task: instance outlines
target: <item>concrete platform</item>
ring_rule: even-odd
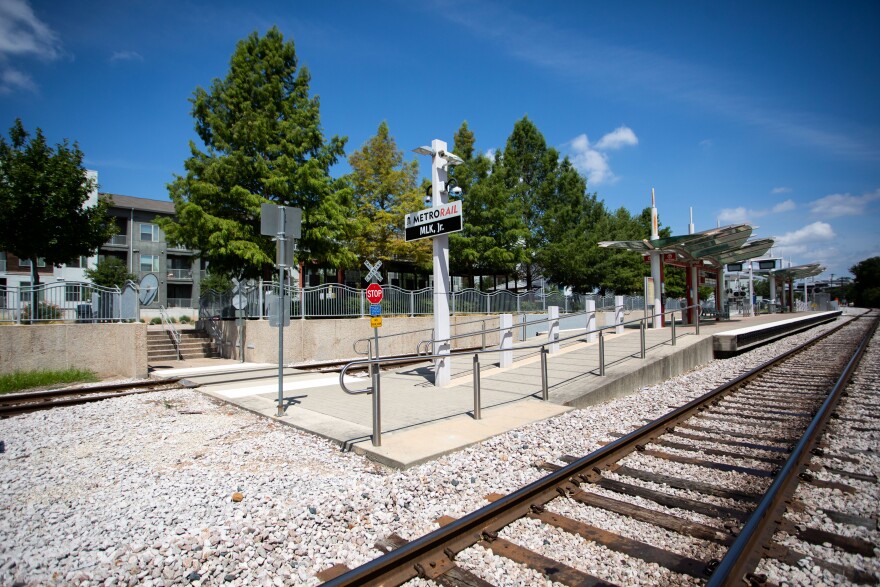
[[[202,392],[264,416],[324,437],[393,468],[408,468],[506,432],[575,409],[631,394],[712,360],[714,335],[746,327],[758,330],[769,329],[782,320],[813,321],[817,313],[765,315],[722,322],[704,322],[696,336],[694,327],[678,325],[676,344],[672,345],[670,328],[646,331],[647,359],[641,359],[639,329],[605,336],[605,376],[599,377],[598,342],[586,343],[583,336],[563,344],[559,352],[548,356],[549,402],[541,401],[540,354],[534,349],[516,349],[513,367],[500,369],[494,354],[481,356],[481,420],[474,420],[472,354],[452,360],[453,377],[449,386],[434,388],[431,365],[427,362],[387,371],[381,375],[381,446],[372,446],[372,395],[349,395],[339,386],[339,375],[284,368],[284,417],[276,417],[278,392],[277,365],[206,361],[180,368],[156,369],[154,377],[182,376],[199,385]],[[346,383],[352,390],[369,386],[367,376],[346,376]],[[539,337],[528,342],[545,342]]]

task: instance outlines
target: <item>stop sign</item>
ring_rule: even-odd
[[[368,300],[371,304],[378,304],[382,301],[383,297],[383,290],[379,284],[373,283],[368,286],[366,290],[366,296]]]

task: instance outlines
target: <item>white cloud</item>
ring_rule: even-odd
[[[810,203],[811,211],[814,214],[829,218],[844,216],[855,216],[864,214],[869,203],[875,201],[880,200],[880,188],[873,192],[864,194],[860,196],[853,196],[849,194],[832,194],[814,201]]]
[[[806,250],[807,246],[818,242],[829,241],[835,239],[836,235],[830,224],[820,221],[815,222],[795,231],[787,233],[776,238],[776,246],[794,252],[794,249],[802,250]]]
[[[589,183],[593,185],[616,181],[617,177],[612,172],[609,163],[609,155],[604,151],[615,150],[628,146],[634,146],[638,144],[638,138],[632,130],[624,125],[603,136],[596,144],[591,144],[586,134],[579,135],[569,142],[570,150],[570,157],[573,165],[587,176]]]
[[[633,131],[629,127],[622,126],[603,136],[594,147],[599,150],[616,150],[626,146],[634,146],[638,144],[638,139]]]
[[[113,63],[120,61],[142,61],[145,59],[140,54],[134,51],[118,51],[114,52],[110,58],[110,62]]]
[[[768,209],[759,210],[753,209],[746,209],[745,207],[729,208],[722,209],[718,216],[718,220],[723,224],[737,224],[749,222],[750,220],[774,214],[792,211],[796,208],[796,204],[791,198],[779,203]]]
[[[11,67],[6,66],[0,70],[0,94],[7,94],[17,90],[36,91],[36,86],[29,75]]]
[[[488,149],[485,154],[491,161],[495,162],[496,158],[496,149],[492,148]]]
[[[788,187],[776,187],[771,190],[771,194],[778,194],[789,193],[793,190],[792,189]]]
[[[30,75],[7,63],[11,58],[34,57],[46,60],[53,60],[59,58],[62,52],[60,41],[55,33],[35,15],[30,5],[24,0],[0,0],[0,93],[5,94],[20,90],[35,91],[37,88]]]

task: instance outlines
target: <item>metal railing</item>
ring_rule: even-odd
[[[193,271],[190,269],[171,268],[167,270],[167,277],[170,279],[183,280],[192,279],[193,275]]]
[[[500,348],[493,349],[472,350],[424,355],[413,355],[409,357],[378,357],[351,361],[341,369],[339,377],[340,386],[344,392],[351,395],[373,394],[373,424],[372,445],[381,447],[381,419],[379,398],[381,386],[380,368],[382,364],[410,359],[435,360],[450,360],[456,356],[474,355],[473,361],[474,419],[481,419],[481,393],[479,356],[483,354],[509,352],[512,348]],[[598,332],[598,345],[599,359],[598,376],[605,376],[605,345],[604,334],[606,330],[625,328],[627,324],[639,324],[640,334],[640,358],[645,359],[647,355],[646,340],[645,334],[648,322],[653,320],[654,314],[627,321],[617,321],[613,324],[562,337],[556,337],[551,341],[516,347],[517,351],[533,349],[541,353],[541,394],[544,401],[549,401],[548,347],[570,340],[579,339],[594,332]],[[345,375],[350,368],[365,367],[371,372],[371,386],[359,389],[350,389],[345,382]],[[700,311],[698,305],[694,305],[666,311],[659,315],[669,315],[695,307]],[[671,324],[671,344],[675,346],[677,336],[674,315]],[[695,320],[695,335],[699,335],[699,320]]]
[[[0,322],[28,323],[51,322],[101,322],[122,321],[121,306],[121,290],[117,288],[109,288],[82,282],[54,282],[35,286],[6,286],[0,295]]]
[[[169,335],[175,347],[178,360],[182,359],[180,351],[180,343],[181,337],[179,332],[176,328],[168,315],[164,306],[159,305],[159,311],[163,326],[163,328]]]
[[[105,244],[108,245],[114,245],[123,246],[128,244],[127,234],[118,234],[111,237]]]
[[[167,298],[167,304],[169,308],[190,308],[192,303],[192,298]]]
[[[574,294],[567,296],[558,291],[546,292],[535,290],[517,294],[509,291],[483,292],[473,289],[466,289],[448,294],[451,315],[512,313],[520,314],[546,311],[548,306],[559,306],[561,314],[582,311],[587,300],[593,300],[597,308],[613,306],[614,296]],[[364,289],[353,288],[342,284],[326,284],[312,287],[286,287],[285,291],[291,305],[291,318],[365,317],[369,315],[370,304],[367,300]],[[424,316],[433,314],[433,288],[406,290],[396,286],[384,285],[381,306],[383,316]],[[267,293],[278,294],[277,282],[260,282],[244,289],[242,293],[247,297],[246,316],[250,318],[268,318]],[[235,318],[231,290],[220,292],[210,290],[200,297],[199,306],[207,315],[228,318]],[[624,306],[627,311],[644,309],[644,299],[640,296],[624,296]]]

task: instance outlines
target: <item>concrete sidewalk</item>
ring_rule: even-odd
[[[410,467],[516,428],[586,406],[638,391],[712,360],[712,334],[747,326],[759,326],[798,316],[794,314],[777,314],[720,322],[703,323],[697,336],[692,326],[678,326],[676,344],[672,346],[670,328],[646,331],[647,359],[640,359],[640,337],[638,328],[605,336],[605,376],[600,378],[598,342],[586,343],[583,336],[563,344],[559,352],[548,356],[549,402],[541,401],[541,359],[537,349],[516,350],[513,368],[498,369],[496,355],[481,355],[481,420],[474,420],[473,355],[460,355],[452,359],[453,379],[447,387],[435,388],[431,363],[426,362],[382,372],[380,386],[381,446],[372,446],[372,394],[346,394],[339,384],[339,375],[288,368],[284,369],[285,416],[276,418],[278,391],[277,365],[237,363],[207,359],[195,365],[155,370],[154,377],[182,376],[201,385],[200,391],[248,410],[329,439],[377,461],[396,468]],[[346,377],[346,385],[354,391],[371,385],[366,374]],[[546,342],[545,337],[528,342]]]

